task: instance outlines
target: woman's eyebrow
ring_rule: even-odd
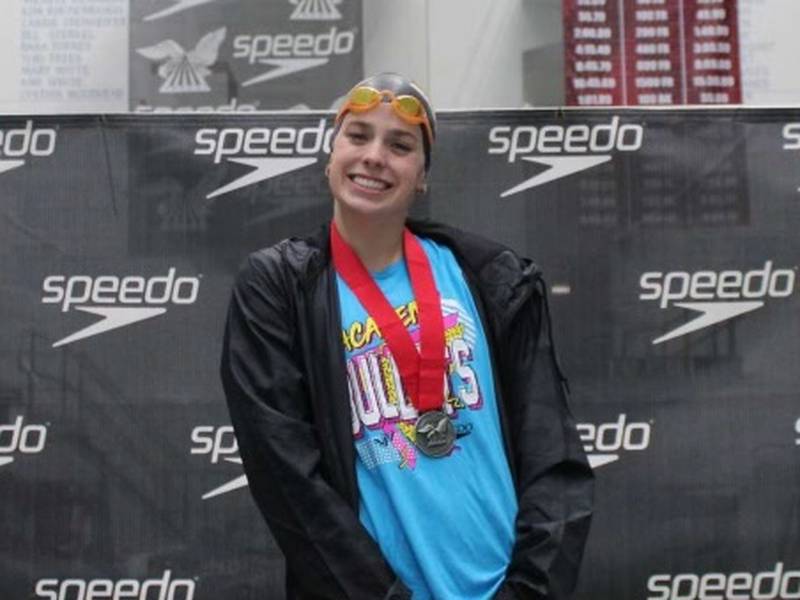
[[[406,130],[402,129],[391,129],[388,133],[392,136],[399,138],[403,138],[414,142],[415,144],[418,140],[418,137],[412,133]]]
[[[417,143],[420,141],[414,133],[405,129],[397,128],[392,128],[387,131],[387,136],[390,136],[396,139],[399,138]],[[361,120],[356,117],[349,120],[344,129],[348,131],[351,127],[360,129],[358,130],[374,131],[375,127],[369,121]]]
[[[372,126],[368,122],[356,119],[350,119],[347,124],[348,128],[350,126],[355,126],[363,128],[371,128]]]

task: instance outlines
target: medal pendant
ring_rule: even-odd
[[[456,437],[456,431],[449,417],[442,411],[435,410],[424,413],[418,417],[415,427],[415,444],[420,451],[429,457],[436,458],[448,455],[453,449]]]

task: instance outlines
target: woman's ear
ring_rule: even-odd
[[[417,179],[415,187],[415,192],[418,194],[423,194],[427,192],[427,186],[426,173],[423,167],[419,172]]]

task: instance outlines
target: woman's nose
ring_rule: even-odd
[[[364,152],[363,159],[365,163],[378,166],[382,166],[385,162],[385,148],[381,140],[376,138],[364,147]]]

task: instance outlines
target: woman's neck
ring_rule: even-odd
[[[340,211],[337,206],[334,211],[334,221],[341,236],[357,254],[368,271],[373,272],[382,270],[402,258],[403,254],[403,233],[405,225],[405,214],[395,218],[378,219]]]

